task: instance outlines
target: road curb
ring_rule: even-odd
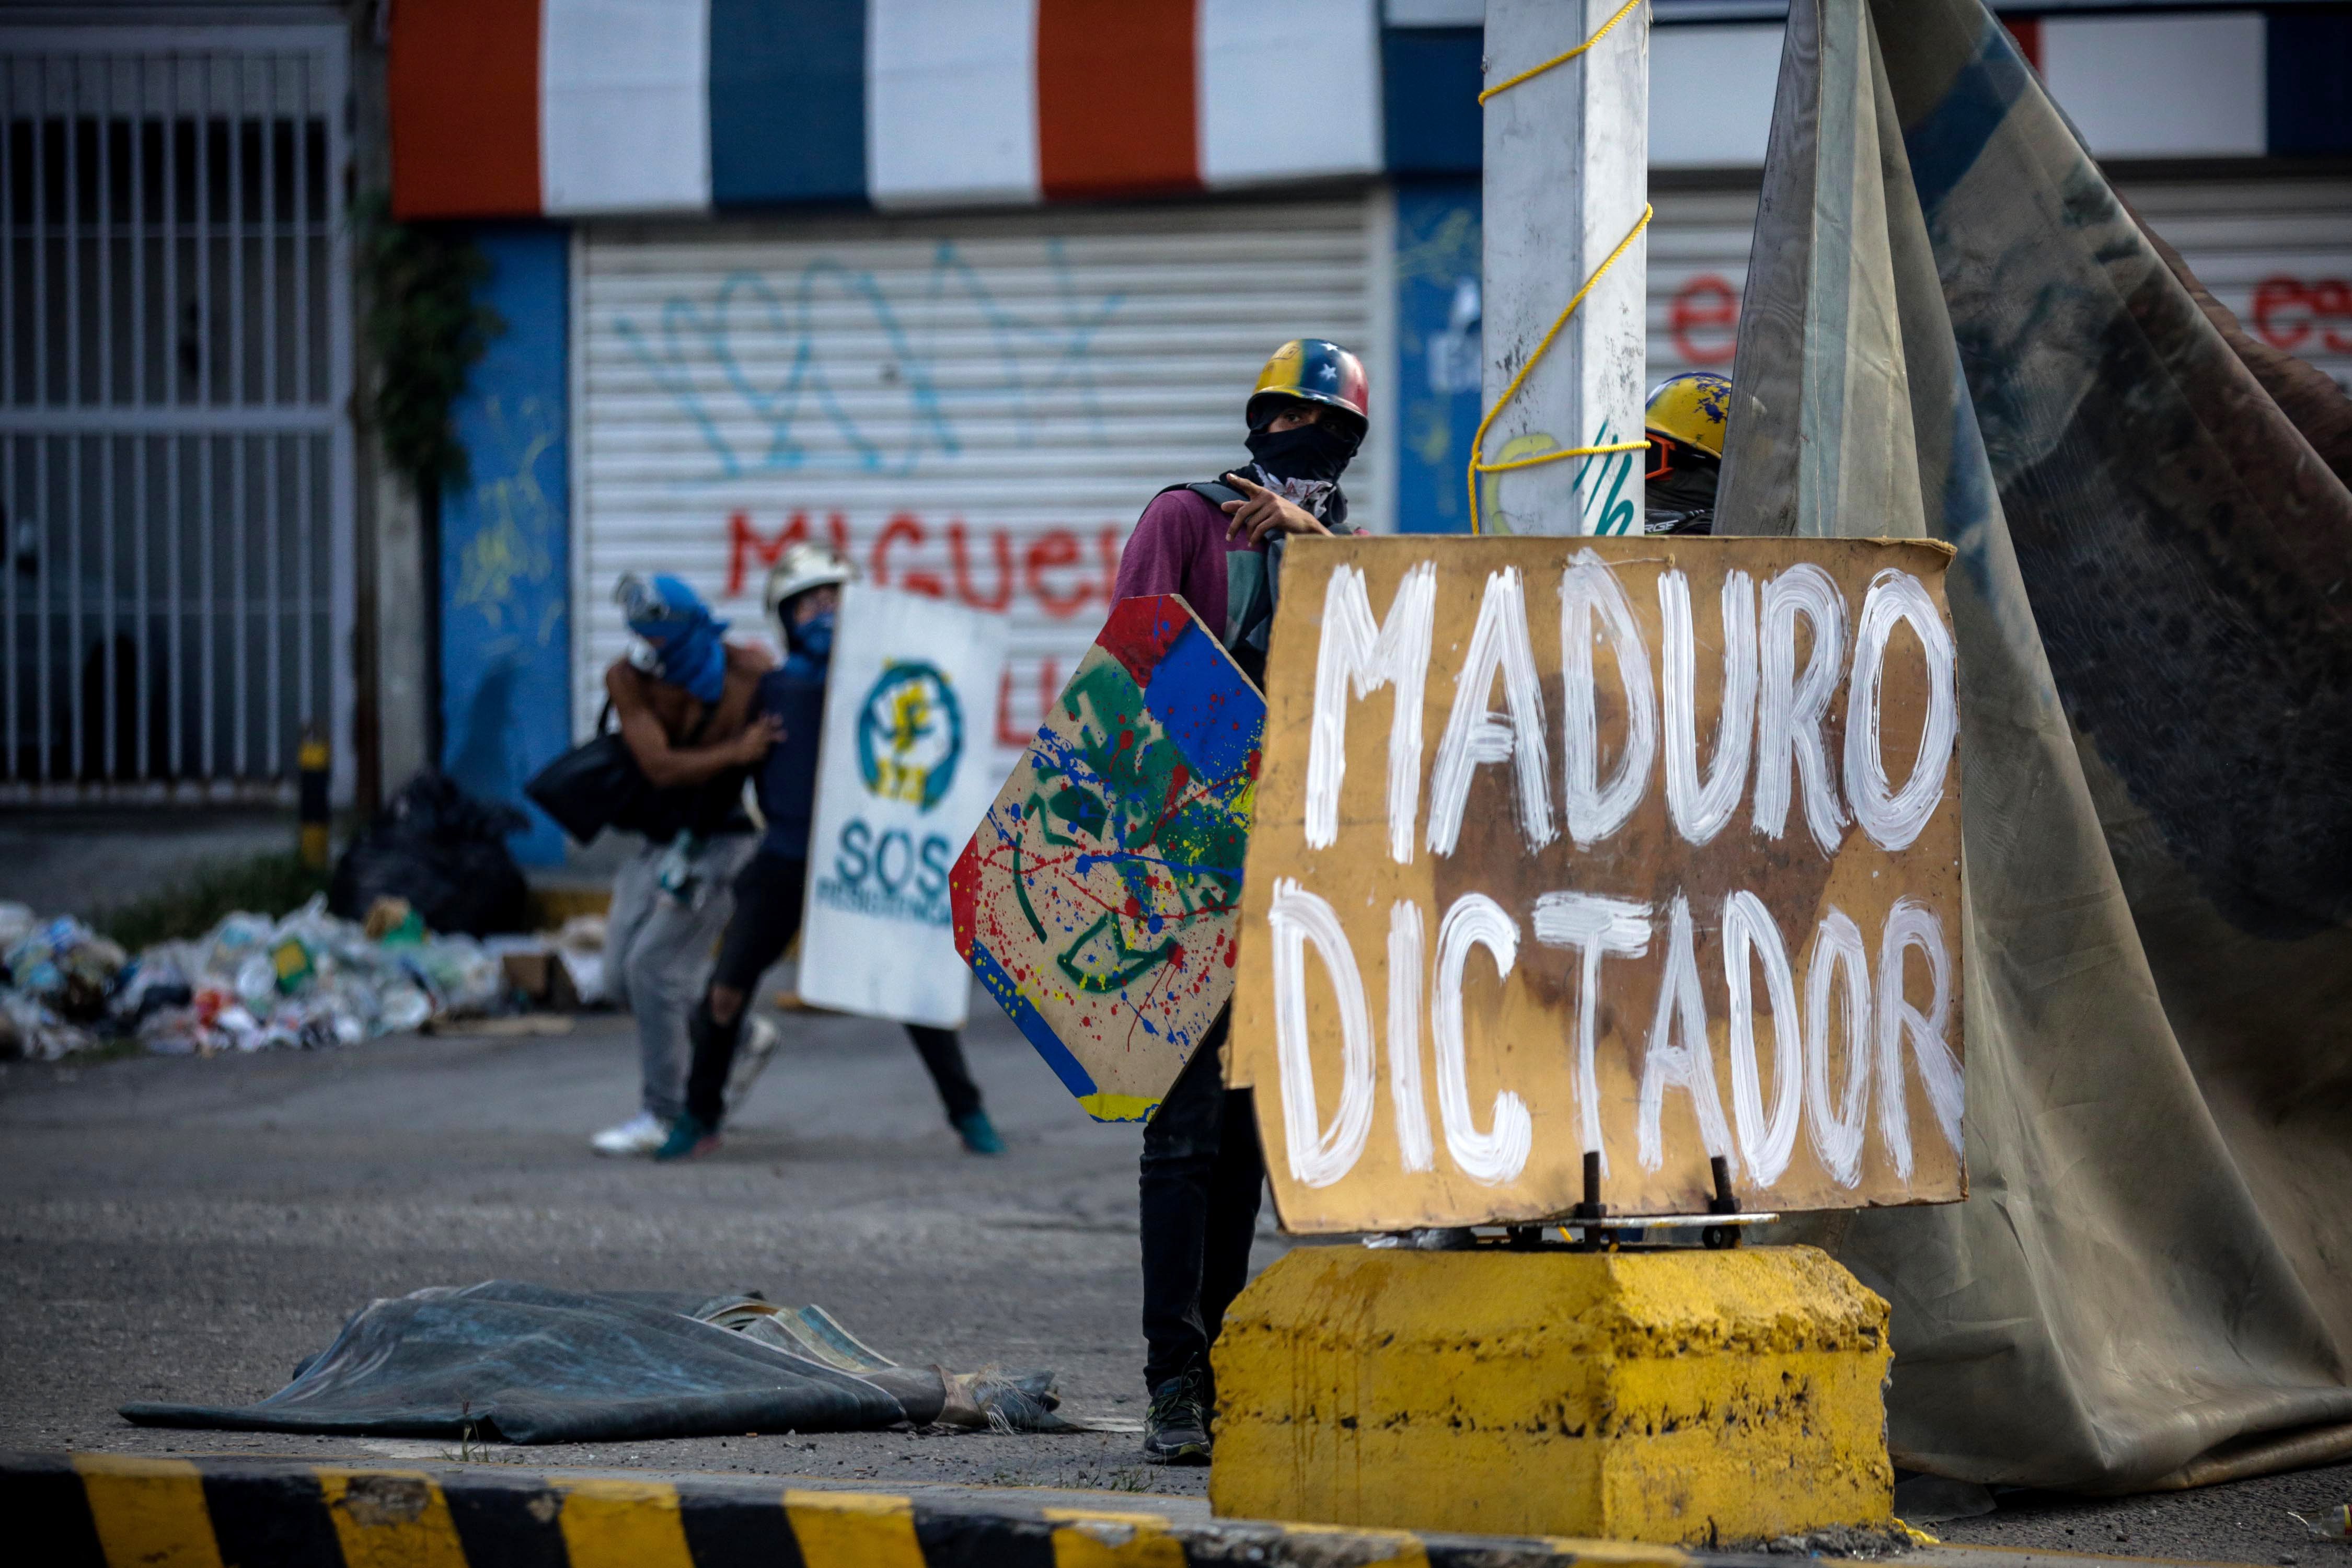
[[[1772,1559],[1616,1542],[1433,1534],[1250,1521],[1173,1522],[1139,1495],[1132,1510],[1032,1506],[1001,1491],[982,1497],[797,1489],[780,1479],[706,1475],[527,1470],[516,1466],[362,1467],[244,1458],[171,1459],[87,1453],[0,1453],[0,1512],[15,1540],[45,1542],[34,1560],[60,1568],[263,1568],[343,1564],[347,1568],[1365,1568],[1380,1563],[1476,1568],[1587,1563],[1615,1568],[1765,1567]]]

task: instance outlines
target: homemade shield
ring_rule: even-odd
[[[969,982],[951,937],[947,877],[954,853],[987,805],[989,782],[977,752],[1003,659],[1003,618],[918,595],[854,583],[845,587],[826,696],[798,989],[806,1002],[837,1010],[944,1028],[961,1027],[968,1014]]]
[[[1091,1117],[1109,1121],[1147,1120],[1233,994],[1238,900],[1265,712],[1263,699],[1179,596],[1122,600],[1075,673],[953,869],[955,946]]]
[[[1580,1200],[1586,1152],[1601,1156],[1601,1200],[1617,1215],[1704,1214],[1713,1194],[1710,1158],[1726,1158],[1744,1207],[1779,1210],[1947,1201],[1963,1196],[1958,686],[1942,580],[1949,549],[1926,542],[1355,538],[1294,542],[1273,637],[1265,766],[1248,859],[1230,1080],[1251,1085],[1283,1224],[1295,1232],[1357,1231],[1559,1218]]]

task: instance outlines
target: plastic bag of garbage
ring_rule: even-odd
[[[72,917],[62,916],[34,926],[9,947],[5,960],[14,990],[28,994],[69,1019],[94,1019],[103,1012],[109,993],[129,959],[121,947]]]
[[[527,884],[505,841],[509,835],[527,829],[528,820],[513,808],[478,802],[437,772],[416,774],[351,846],[336,866],[328,906],[337,916],[362,920],[382,898],[404,898],[432,931],[479,935],[522,929],[528,900]]]
[[[434,1016],[433,1001],[421,987],[410,982],[401,982],[386,987],[379,994],[381,1030],[387,1033],[407,1032],[420,1028]]]
[[[247,957],[268,943],[276,926],[270,917],[239,910],[224,917],[203,940],[206,949],[200,969],[205,974],[233,977]]]
[[[436,1015],[455,1016],[478,1015],[493,1011],[505,1000],[507,987],[501,960],[470,937],[436,935],[404,955],[404,965],[424,983],[436,1005]]]
[[[0,990],[0,1060],[14,1059],[53,1060],[100,1044],[96,1036],[69,1022],[37,997],[21,989]]]
[[[37,916],[30,907],[21,903],[0,900],[0,984],[7,983],[5,969],[5,955],[38,924]]]
[[[189,955],[194,944],[167,942],[156,944],[131,960],[122,972],[108,1005],[108,1016],[117,1029],[136,1029],[152,1015],[163,1009],[186,1008],[194,1000],[194,987],[191,979]]]

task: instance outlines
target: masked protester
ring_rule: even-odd
[[[1358,357],[1331,342],[1309,339],[1286,342],[1268,361],[1244,406],[1249,460],[1213,480],[1171,486],[1150,502],[1123,551],[1115,597],[1181,594],[1248,674],[1261,684],[1285,540],[1294,535],[1345,533],[1348,501],[1339,481],[1369,429],[1368,384]],[[1148,1413],[1143,1454],[1153,1463],[1207,1464],[1213,1394],[1208,1354],[1228,1306],[1245,1282],[1265,1173],[1249,1089],[1226,1090],[1221,1063],[1230,1014],[1217,1020],[1145,1129],[1139,1174]]]
[[[778,726],[753,714],[756,689],[775,661],[762,647],[727,641],[726,627],[688,584],[674,576],[624,577],[614,594],[633,634],[632,653],[605,670],[605,690],[624,740],[646,779],[659,789],[690,792],[698,804],[692,823],[669,841],[646,843],[616,874],[608,921],[606,972],[620,1001],[634,1015],[641,1039],[641,1108],[632,1119],[596,1134],[592,1144],[600,1154],[641,1156],[658,1149],[685,1109],[689,1016],[701,991],[713,945],[730,913],[729,880],[751,850],[751,825],[738,805],[743,779],[775,741]]]
[[[1712,534],[1732,383],[1726,377],[1711,372],[1687,372],[1667,378],[1652,390],[1645,405],[1645,433],[1648,441],[1645,479],[1645,532],[1652,534]]]
[[[790,548],[769,576],[764,601],[789,654],[782,666],[759,681],[755,711],[779,732],[754,780],[766,828],[758,848],[733,881],[733,910],[719,942],[718,962],[691,1022],[693,1054],[684,1108],[655,1157],[665,1161],[698,1157],[718,1147],[724,1113],[741,1100],[774,1050],[779,1031],[765,1019],[751,1019],[747,1040],[745,1013],[761,974],[782,956],[799,931],[806,883],[822,717],[841,586],[855,575],[849,562],[824,545],[803,542]],[[971,1153],[998,1154],[1003,1148],[971,1078],[955,1031],[909,1025],[907,1030],[939,1091],[949,1121]]]

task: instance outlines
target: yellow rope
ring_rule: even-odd
[[[1583,44],[1481,91],[1478,101],[1482,105],[1496,95],[1580,56],[1597,44],[1629,13],[1635,9],[1642,0],[1628,0]]]
[[[1648,445],[1643,440],[1562,449],[1492,465],[1484,462],[1483,442],[1492,424],[1517,394],[1584,299],[1649,224],[1654,208],[1646,204],[1643,214],[1617,247],[1570,300],[1492,407],[1483,417],[1475,432],[1466,479],[1472,534],[1481,533],[1477,478],[1483,473],[1509,471],[1570,458],[1639,449]]]
[[[1465,479],[1472,534],[1481,533],[1478,486],[1480,474],[1507,472],[1570,458],[1640,449],[1647,445],[1646,439],[1563,449],[1489,465],[1484,461],[1483,440],[1496,418],[1510,402],[1585,298],[1649,224],[1654,208],[1645,204],[1643,213],[1618,246],[1576,292],[1475,429]],[[1608,35],[1643,0],[1627,0],[1594,34],[1577,47],[1481,91],[1478,101],[1482,106],[1496,95],[1583,55]]]

